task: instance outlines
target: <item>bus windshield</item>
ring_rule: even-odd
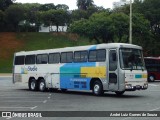
[[[145,69],[144,64],[142,57],[142,51],[138,49],[128,48],[121,48],[120,51],[120,65],[122,69],[131,70],[143,70]]]

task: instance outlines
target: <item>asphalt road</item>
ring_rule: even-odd
[[[90,92],[82,91],[84,92],[76,91],[68,91],[64,93],[60,91],[35,92],[29,91],[27,87],[21,84],[12,84],[12,82],[11,77],[0,77],[0,111],[35,111],[33,112],[40,111],[160,111],[160,82],[149,83],[149,88],[146,90],[142,91],[126,92],[123,96],[119,97],[114,93],[106,93],[102,96],[99,97],[95,96]],[[70,120],[74,119],[79,120],[114,120],[138,120],[136,119],[145,120],[159,120],[160,118],[160,117],[56,117],[52,118],[47,117],[49,118],[22,118],[25,120],[42,120],[46,119],[53,120],[53,119],[58,120],[64,119],[66,120]],[[14,120],[23,119],[21,118],[2,118],[1,116],[0,120],[4,120],[9,119]]]

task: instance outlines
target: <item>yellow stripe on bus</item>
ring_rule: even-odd
[[[102,78],[106,78],[106,67],[81,67],[81,77],[85,77],[90,78],[95,77]]]

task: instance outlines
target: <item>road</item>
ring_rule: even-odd
[[[149,83],[149,87],[147,90],[143,91],[126,92],[123,96],[119,97],[114,93],[106,93],[102,96],[98,97],[93,95],[89,90],[89,92],[83,91],[84,92],[76,91],[68,91],[64,93],[60,91],[35,92],[29,91],[27,87],[27,86],[20,84],[12,84],[12,78],[7,76],[3,77],[1,75],[0,80],[0,111],[35,111],[33,112],[40,111],[160,111],[160,82]],[[63,119],[68,120],[72,119],[83,120],[109,120],[107,119],[116,120],[138,120],[136,119],[145,120],[159,120],[160,118],[158,117],[103,117],[83,117],[85,118],[79,117],[56,117],[52,118],[46,117],[48,118],[44,118],[48,120],[54,120],[52,119],[59,120]],[[13,120],[22,119],[22,118],[0,118],[0,120],[4,120],[9,119]],[[29,119],[32,120],[36,120],[38,119],[43,120],[45,119],[43,118],[23,118],[25,120]]]

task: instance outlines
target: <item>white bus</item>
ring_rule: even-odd
[[[13,83],[20,82],[27,83],[30,90],[34,91],[38,90],[41,91],[45,91],[47,88],[60,89],[65,92],[67,89],[78,90],[92,90],[95,95],[102,95],[106,91],[110,91],[114,92],[118,95],[122,95],[126,91],[144,90],[148,88],[147,76],[147,72],[145,68],[144,61],[142,53],[142,47],[136,45],[120,43],[110,43],[108,44],[103,44],[84,46],[72,47],[68,47],[64,48],[43,50],[31,51],[24,51],[15,53],[14,57],[13,68]]]

